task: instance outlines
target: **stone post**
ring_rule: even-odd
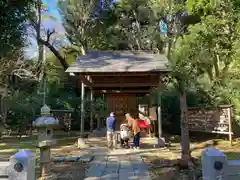
[[[84,134],[84,130],[85,116],[84,117],[85,113],[85,108],[84,110],[85,106],[84,108],[85,102],[85,86],[83,82],[81,84],[81,116],[80,121],[81,119],[80,126],[80,135],[83,135]]]
[[[10,165],[8,171],[9,176],[9,180],[18,180],[16,179],[25,180],[32,180],[36,179],[35,176],[36,157],[36,154],[29,150],[20,149],[17,153],[10,157]]]
[[[202,154],[202,172],[203,180],[228,180],[228,171],[227,173],[228,167],[228,163],[226,155],[222,152],[215,148],[208,148],[204,150]]]
[[[40,163],[41,175],[42,177],[46,177],[49,176],[49,172],[51,168],[51,163],[50,165],[51,161],[50,146],[43,146],[45,147],[40,147]]]

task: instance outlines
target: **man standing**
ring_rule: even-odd
[[[116,113],[112,112],[109,117],[108,117],[106,121],[107,131],[107,140],[108,148],[110,149],[114,148],[112,149],[115,149],[117,145],[115,130],[116,122],[115,114]]]

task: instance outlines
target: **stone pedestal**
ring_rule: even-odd
[[[50,160],[51,155],[50,152],[50,147],[46,146],[48,147],[44,147],[40,148],[40,162],[41,176],[44,177],[48,175],[51,167],[50,166],[51,158]]]
[[[78,138],[77,143],[77,147],[81,149],[82,148],[88,148],[89,147],[86,143],[83,138]]]
[[[163,137],[154,138],[156,139],[156,145],[155,143],[154,147],[157,148],[165,147],[166,141],[165,143],[165,138]]]
[[[9,178],[7,179],[12,180],[20,179],[23,180],[31,180],[36,179],[35,177],[36,157],[35,153],[31,152],[33,151],[27,150],[21,149],[21,150],[12,156],[10,158],[10,165],[8,170]]]
[[[204,150],[201,157],[202,161],[202,175],[203,179],[216,180],[231,180],[230,176],[229,178],[228,175],[228,163],[226,155],[222,152],[217,149],[213,148],[208,148]],[[239,170],[238,171],[239,173]]]

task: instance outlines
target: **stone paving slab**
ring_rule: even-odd
[[[103,152],[99,153],[95,153],[95,157],[93,161],[90,163],[90,167],[89,168],[86,172],[86,176],[85,180],[151,180],[148,170],[148,166],[147,165],[143,163],[141,156],[137,154],[135,154],[133,150],[127,150],[124,152],[122,152],[126,150],[119,149],[118,149],[111,152],[105,152],[105,156]],[[131,153],[130,155],[127,153]]]

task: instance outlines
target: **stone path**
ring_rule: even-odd
[[[86,177],[85,180],[128,180],[126,179],[133,180],[149,180],[151,179],[148,171],[148,167],[147,165],[143,163],[142,158],[136,153],[129,149],[129,150],[118,149],[114,151],[104,154],[95,155],[95,157],[86,173]]]

